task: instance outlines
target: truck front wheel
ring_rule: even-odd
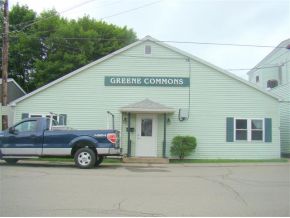
[[[77,167],[84,169],[88,169],[94,167],[96,163],[96,155],[92,149],[88,148],[81,148],[77,150],[74,156],[74,160]]]

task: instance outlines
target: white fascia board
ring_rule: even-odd
[[[121,107],[120,112],[126,112],[139,113],[143,112],[152,113],[173,113],[176,111],[173,109],[149,109],[143,108],[145,109],[141,108],[122,108]]]

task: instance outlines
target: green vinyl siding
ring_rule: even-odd
[[[170,147],[173,137],[177,135],[192,135],[196,137],[198,145],[196,151],[190,158],[205,159],[227,158],[232,159],[268,159],[280,157],[279,121],[277,100],[229,76],[195,60],[188,61],[188,58],[174,51],[152,42],[145,42],[151,45],[152,54],[148,56],[144,55],[144,42],[98,64],[92,66],[75,75],[56,84],[18,103],[16,109],[15,119],[20,121],[22,113],[47,113],[52,112],[60,114],[67,114],[67,124],[73,128],[82,129],[104,129],[107,125],[107,119],[106,110],[115,114],[116,129],[121,130],[121,144],[125,155],[127,151],[128,137],[126,130],[127,122],[123,121],[120,108],[133,103],[141,101],[146,98],[175,109],[175,113],[168,115],[170,121],[167,125],[166,142],[167,140],[166,155],[170,157]],[[268,143],[260,142],[226,142],[226,117],[255,118],[272,118],[272,142]],[[148,87],[104,86],[104,76],[117,76],[177,77],[190,77],[190,87]],[[158,119],[158,156],[162,157],[163,131],[163,114],[159,114]],[[131,125],[135,130],[131,135],[132,145],[132,155],[135,155],[136,138],[136,115],[132,114],[131,119]],[[190,108],[189,119],[184,121],[178,121],[178,108]]]

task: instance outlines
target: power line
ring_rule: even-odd
[[[228,43],[224,43],[208,42],[204,42],[188,41],[169,41],[164,40],[162,41],[156,40],[156,42],[174,43],[193,44],[202,44],[209,45],[226,46],[236,46],[249,47],[253,47],[270,48],[285,48],[287,47],[275,46],[265,45],[249,44],[242,44]]]
[[[285,61],[278,65],[271,66],[257,67],[252,68],[248,69],[226,69],[229,71],[241,71],[256,70],[268,68],[274,68],[282,66],[285,64],[290,62],[290,60],[285,60]]]
[[[275,46],[265,45],[247,44],[243,44],[225,43],[207,42],[187,41],[177,41],[159,40],[154,40],[153,42],[173,43],[184,44],[190,44],[205,45],[224,46],[240,46],[247,47],[266,48],[280,48],[287,49],[287,47],[288,46]],[[82,40],[101,41],[113,41],[120,40],[120,38],[104,38],[98,37],[94,38],[86,37],[54,37],[54,39],[74,40]],[[34,38],[40,38],[29,35],[27,35],[27,37]],[[14,35],[9,37],[15,38],[19,37],[17,36]],[[289,51],[287,50],[281,56]],[[141,39],[137,41],[144,41]],[[48,31],[42,31],[45,32],[50,32]]]

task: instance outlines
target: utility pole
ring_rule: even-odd
[[[8,59],[9,41],[8,37],[9,29],[9,17],[8,0],[4,0],[4,7],[3,22],[3,26],[2,45],[2,97],[1,95],[2,106],[7,106],[7,101],[8,89],[7,85],[8,73]],[[2,130],[7,129],[8,127],[8,116],[6,115],[2,115]]]

